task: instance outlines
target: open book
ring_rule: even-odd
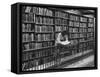
[[[70,44],[70,41],[66,40],[67,41],[61,42],[61,44],[66,45]]]

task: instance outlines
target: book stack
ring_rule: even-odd
[[[67,28],[65,25],[63,26],[56,25],[55,27],[55,31],[58,32],[65,31]]]
[[[54,40],[54,34],[37,34],[35,38],[37,42],[38,41],[47,41]]]
[[[36,24],[44,24],[49,25],[53,25],[53,18],[46,17],[36,16],[35,21]]]
[[[69,16],[70,20],[76,21],[79,21],[79,16],[71,15],[70,14],[70,18]]]
[[[56,18],[55,20],[55,24],[58,25],[67,25],[67,20],[65,19]]]
[[[34,21],[34,14],[29,14],[31,13],[27,14],[23,14],[22,19],[23,22],[34,23],[35,19]]]
[[[29,33],[25,33],[24,35],[23,33],[22,40],[23,42],[27,42],[34,41],[34,33],[30,33],[29,35]]]
[[[23,11],[26,13],[32,13],[41,15],[48,16],[52,16],[53,14],[52,10],[45,8],[39,7],[35,7],[25,6],[27,7],[23,7]]]
[[[85,17],[80,17],[80,21],[83,22],[87,22],[89,20]]]
[[[34,32],[34,25],[32,24],[22,24],[22,32]]]
[[[57,11],[55,13],[55,17],[59,17],[67,19],[68,18],[68,14],[63,12]]]
[[[55,32],[53,30],[53,26],[48,26],[50,25],[46,26],[41,25],[43,26],[39,25],[35,25],[35,32]]]

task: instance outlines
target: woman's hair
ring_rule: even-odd
[[[69,34],[68,30],[64,31],[61,32],[62,36],[69,35]]]

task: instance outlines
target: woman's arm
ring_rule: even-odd
[[[56,43],[58,43],[62,45],[66,45],[70,44],[70,40],[69,42],[67,38],[66,37],[66,41],[61,41],[61,36],[62,38],[61,33],[59,33],[57,38]]]

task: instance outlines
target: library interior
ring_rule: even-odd
[[[21,27],[22,41],[22,71],[31,71],[35,70],[54,69],[58,69],[71,68],[88,67],[94,67],[94,63],[95,45],[95,12],[94,10],[76,9],[68,9],[56,8],[32,6],[24,6],[23,5],[21,14],[22,16]],[[56,40],[60,32],[61,34],[63,31],[67,31],[68,33],[68,40],[71,41],[71,44],[67,44],[66,46],[62,46],[60,49],[56,43]]]

